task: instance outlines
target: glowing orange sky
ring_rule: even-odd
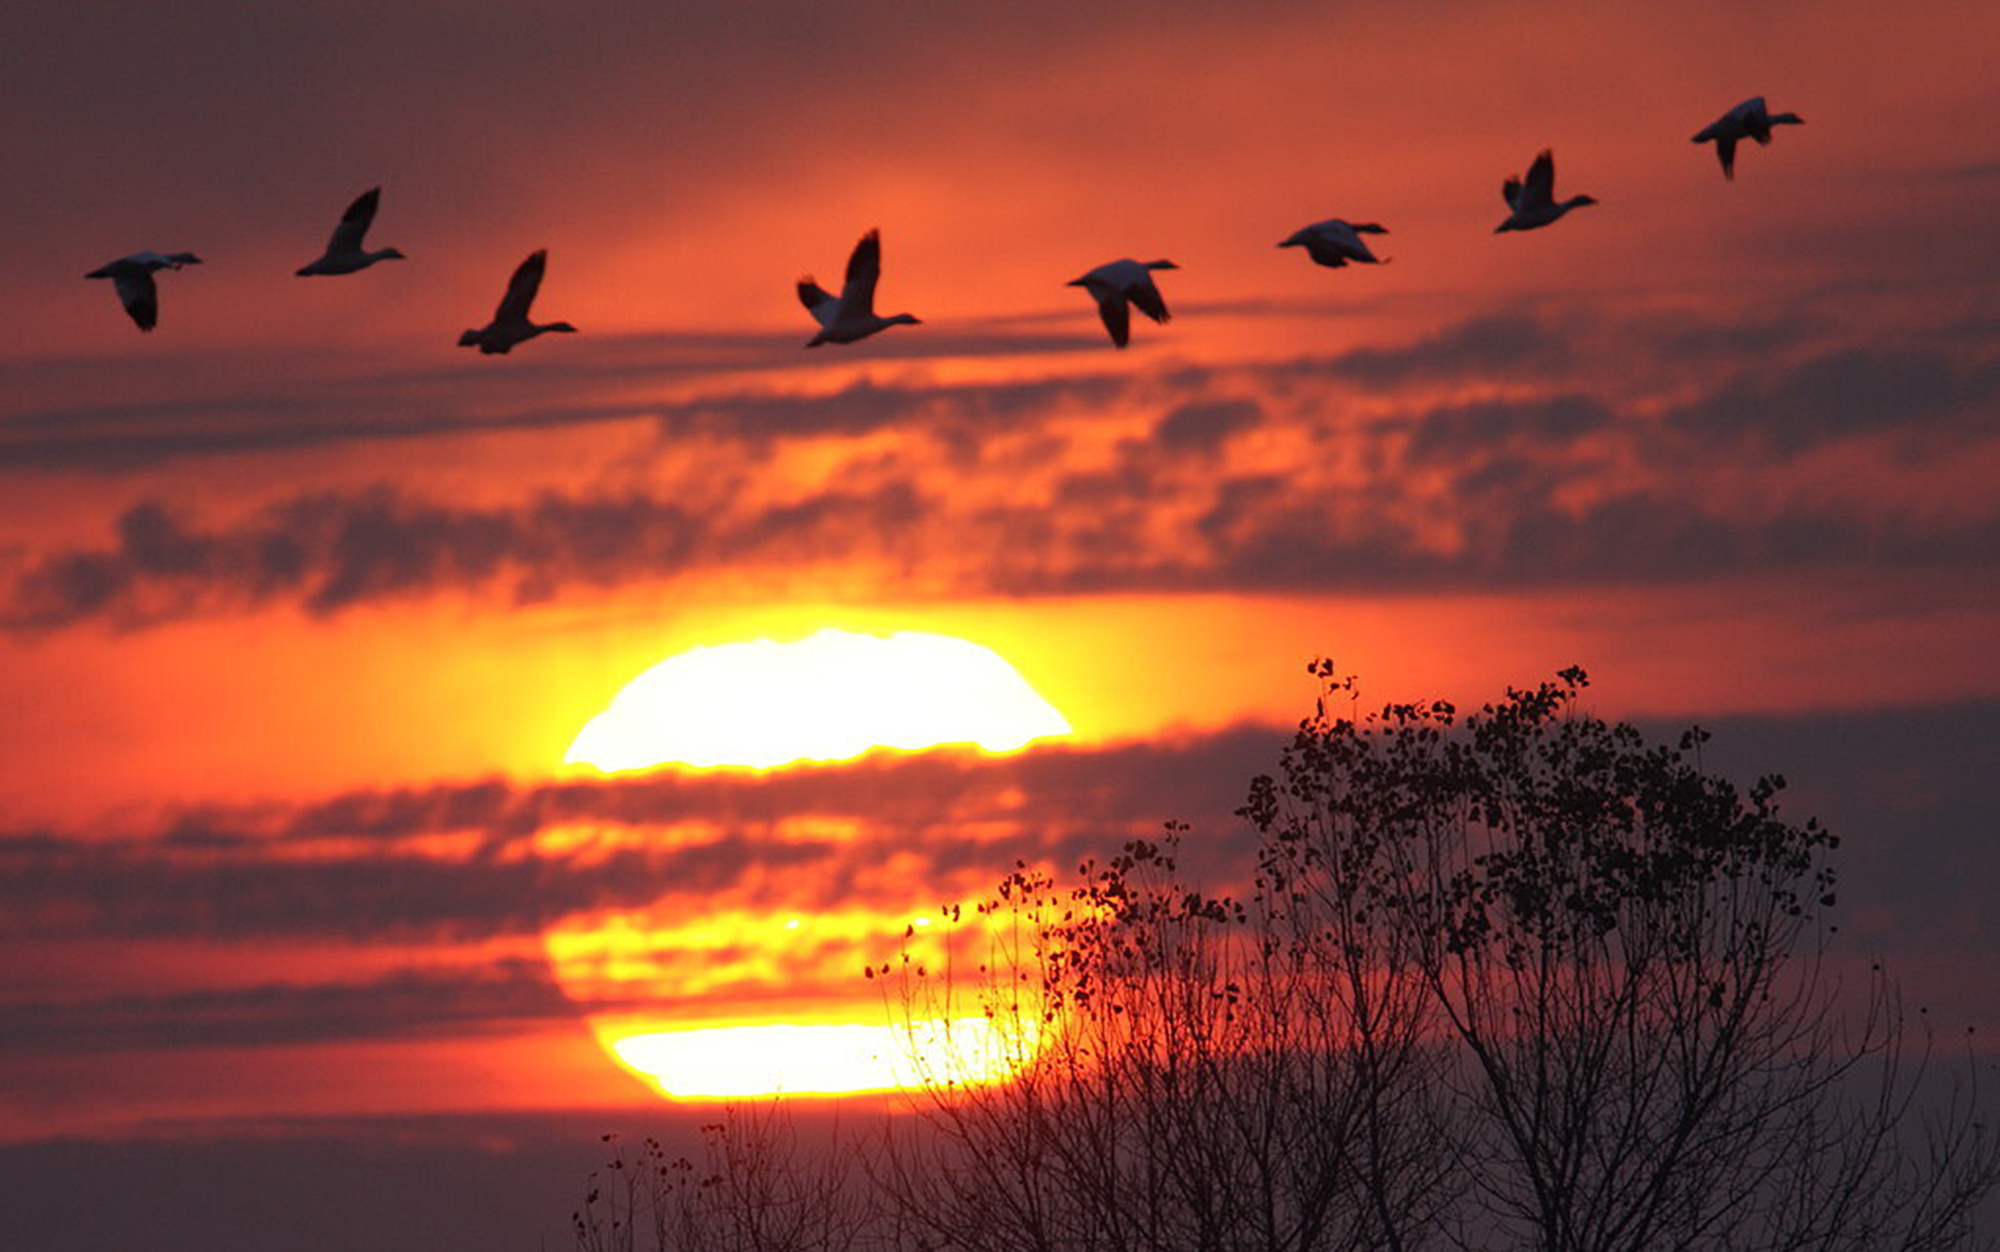
[[[1177,768],[1237,768],[1235,727],[1284,728],[1308,705],[1307,659],[1332,654],[1377,698],[1484,698],[1581,661],[1601,712],[1679,717],[1762,715],[1796,726],[2000,701],[1995,327],[1998,11],[1989,5],[1522,12],[1514,6],[1066,6],[972,15],[788,8],[765,23],[651,5],[556,16],[543,5],[415,6],[395,39],[345,39],[342,15],[299,11],[256,31],[169,13],[32,17],[1,151],[38,189],[0,209],[0,274],[21,317],[0,346],[0,826],[0,884],[41,929],[12,931],[0,1005],[71,1008],[197,1016],[227,991],[209,1036],[157,1056],[22,1044],[0,1075],[78,1092],[116,1071],[81,1121],[624,1101],[643,1097],[540,992],[527,870],[453,913],[385,887],[417,874],[439,894],[563,828],[568,804],[609,830],[699,829],[736,876],[661,894],[674,908],[775,916],[787,891],[893,920],[936,891],[977,891],[1016,850],[1052,857],[1174,817],[1141,792],[1065,818],[1062,773],[1157,754]],[[633,675],[686,648],[824,628],[948,633],[998,650],[1072,723],[1073,741],[1038,762],[880,762],[785,780],[612,785],[560,762],[575,733]],[[789,287],[806,270],[831,281],[862,230],[883,229],[882,308],[926,319],[849,349],[801,350],[811,325]],[[508,996],[440,1024],[258,1018],[329,987],[395,999],[400,972],[494,969]],[[451,347],[532,247],[552,253],[540,312],[584,329],[492,362]],[[1162,286],[1177,317],[1113,353],[1072,276],[1123,255],[1176,259]],[[136,247],[194,248],[206,264],[163,278],[161,329],[141,338],[83,270]],[[293,281],[348,198],[384,183],[375,236],[413,259],[346,280]],[[1501,180],[1552,144],[1562,185],[1602,202],[1547,232],[1496,238]],[[1724,180],[1692,132],[1754,92],[1808,118]],[[1272,245],[1298,225],[1332,215],[1387,222],[1389,266],[1329,272]],[[382,909],[382,934],[287,918],[313,875]],[[156,869],[215,892],[127,923],[101,895]],[[786,873],[783,834],[846,821],[872,878],[830,850]],[[61,1122],[54,1097],[0,1111],[16,1136]],[[805,999],[838,995],[832,955],[791,970]],[[130,81],[79,77],[106,42],[133,53]],[[1990,938],[1969,924],[1909,942],[1979,952]],[[1879,932],[1888,944],[1924,885],[1901,884]],[[733,983],[705,1018],[737,1015],[755,991]]]
[[[315,178],[291,165],[256,204],[231,204],[218,153],[167,129],[204,103],[193,96],[159,119],[126,118],[129,135],[164,138],[191,167],[171,198],[123,205],[77,198],[42,211],[69,241],[161,232],[218,253],[205,271],[172,276],[164,324],[184,342],[321,341],[329,322],[365,342],[398,343],[430,326],[442,358],[456,329],[489,307],[511,261],[536,245],[552,249],[547,297],[590,334],[717,327],[797,330],[799,313],[774,298],[804,269],[834,270],[862,228],[882,225],[889,256],[883,296],[944,323],[1062,306],[1056,286],[1084,264],[1129,252],[1179,251],[1187,300],[1317,296],[1327,284],[1269,242],[1344,205],[1393,223],[1398,291],[1505,290],[1585,279],[1656,290],[1725,279],[1746,265],[1799,272],[1807,262],[1784,243],[1862,214],[1871,226],[1896,219],[1911,189],[1858,187],[1969,152],[1997,18],[1981,5],[1941,4],[1888,13],[1868,5],[1565,12],[1560,35],[1504,6],[1418,5],[1395,10],[1262,5],[1254,14],[1186,6],[1153,22],[1066,14],[1066,37],[1051,37],[1047,14],[889,21],[862,9],[840,23],[724,40],[696,25],[615,12],[537,32],[540,52],[597,66],[584,93],[532,88],[509,128],[469,125],[486,93],[452,87],[478,71],[507,75],[524,51],[443,15],[413,12],[399,41],[270,49],[278,74],[296,57],[320,93],[285,105],[255,155],[275,165],[292,155],[283,128],[344,122],[317,146]],[[1580,220],[1561,249],[1530,238],[1490,247],[1500,179],[1547,143],[1647,244]],[[1813,100],[1808,119],[1839,142],[1787,135],[1792,153],[1746,164],[1742,193],[1696,206],[1716,171],[1685,138],[1743,94]],[[296,284],[288,274],[322,239],[354,179],[387,184],[379,230],[420,260],[359,283]],[[23,293],[42,313],[6,346],[14,354],[74,353],[104,338],[106,295],[62,266]],[[824,125],[782,74],[794,55],[857,112]],[[1784,206],[1717,241],[1708,222],[1775,188]],[[1870,237],[1871,263],[1936,264],[1919,237]],[[402,84],[456,43],[473,63],[422,87]],[[433,112],[410,115],[418,91]]]
[[[824,623],[865,630],[918,629],[972,637],[1001,651],[1068,717],[1081,741],[1102,743],[1221,728],[1246,720],[1286,724],[1311,692],[1302,664],[1324,651],[1365,677],[1367,689],[1478,697],[1496,674],[1543,674],[1586,658],[1605,676],[1604,706],[1629,713],[1783,712],[2000,696],[2000,676],[1983,664],[2000,612],[1982,604],[1942,608],[1915,622],[1826,614],[1839,589],[1735,586],[1713,590],[1555,596],[1283,600],[1220,596],[912,605],[711,606],[702,612],[530,612],[489,620],[407,611],[303,627],[258,617],[119,636],[6,645],[20,663],[0,669],[0,693],[14,709],[43,709],[0,766],[0,808],[21,820],[60,820],[85,790],[93,812],[161,800],[260,799],[501,773],[527,778],[556,771],[575,732],[628,679],[658,659],[704,643],[796,635]],[[199,737],[159,734],[163,710],[202,709]],[[1810,628],[1815,646],[1801,653],[1789,640]],[[449,710],[448,716],[409,717],[411,710]],[[219,654],[233,659],[219,670],[203,662]]]

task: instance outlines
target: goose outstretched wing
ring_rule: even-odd
[[[360,251],[367,231],[378,209],[381,190],[379,186],[361,195],[347,208],[332,234],[327,249],[328,256]]]
[[[497,306],[494,318],[495,323],[525,322],[542,280],[546,264],[546,249],[533,253],[522,262],[511,278],[505,294]]]
[[[123,268],[112,275],[115,290],[125,310],[141,331],[151,331],[156,327],[158,314],[157,287],[151,274],[142,269]]]
[[[839,311],[842,316],[852,319],[864,319],[874,315],[873,302],[881,266],[881,252],[878,230],[870,230],[856,245],[850,257],[839,302]]]
[[[820,287],[809,274],[797,282],[796,290],[802,304],[822,326],[830,325],[838,315],[841,306],[834,296]]]

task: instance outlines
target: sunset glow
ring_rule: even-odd
[[[1003,1024],[969,1011],[979,1004],[977,979],[955,985],[947,971],[993,962],[1000,947],[999,916],[966,909],[960,921],[882,904],[807,914],[767,911],[671,890],[652,908],[574,914],[552,922],[542,936],[550,971],[609,1056],[669,1097],[687,1099],[789,1094],[846,1094],[913,1086],[974,1085],[1001,1080],[1034,1055],[1039,1045],[1033,1012],[1009,1011]],[[910,863],[892,856],[877,874],[850,860],[843,868],[864,898],[903,880]],[[599,832],[589,843],[606,856],[644,851],[647,831]],[[702,856],[698,836],[656,831],[653,846]],[[851,840],[854,833],[825,827],[796,831],[796,839]],[[886,961],[896,973],[864,978],[860,962]],[[569,841],[561,853],[573,865],[588,845]],[[947,889],[984,885],[945,878]],[[938,998],[905,1002],[903,992]]]
[[[986,1084],[1006,1079],[1033,1053],[1032,1041],[1015,1039],[984,1016],[897,1024],[775,1024],[631,1033],[604,1043],[622,1065],[657,1084],[663,1094],[676,1099],[826,1094],[854,1094],[921,1085],[935,1088]]]
[[[674,893],[653,906],[557,918],[543,932],[551,970],[567,995],[584,1007],[599,1043],[624,1066],[677,1099],[871,1092],[916,1084],[966,1085],[1000,1081],[1034,1051],[1033,1042],[1006,1035],[985,1017],[884,1021],[880,1001],[861,986],[856,957],[878,959],[887,939],[904,929],[906,945],[941,959],[951,941],[930,915],[901,908],[771,912],[708,899],[691,912]],[[791,642],[764,640],[696,648],[669,658],[632,680],[578,735],[567,756],[610,773],[659,765],[779,767],[846,760],[876,747],[913,751],[970,742],[990,753],[1013,753],[1036,739],[1069,734],[1069,723],[997,652],[964,639],[907,630],[877,636],[828,628]],[[698,856],[721,840],[713,827],[685,824],[669,827],[552,829],[538,850],[575,861],[661,853]],[[663,1011],[591,1011],[591,1005],[649,1003],[721,1006],[734,1000],[749,1005],[791,1002],[790,1021],[682,1027]],[[854,820],[802,814],[772,834],[802,844],[849,845],[865,834]],[[901,857],[849,866],[858,887],[878,873],[895,882]]]
[[[808,917],[734,909],[714,900],[698,913],[675,895],[654,909],[577,915],[553,923],[543,936],[551,973],[585,1014],[593,1035],[608,1054],[669,1097],[687,1099],[792,1094],[849,1094],[905,1087],[978,1085],[1004,1079],[1038,1051],[1033,1012],[1008,1012],[1005,1024],[932,1001],[949,1016],[910,1010],[899,992],[925,990],[977,1001],[977,984],[924,983],[924,969],[946,971],[955,957],[969,964],[994,958],[995,917],[965,912],[965,925],[945,924],[931,915],[855,908]],[[905,984],[863,978],[856,958],[889,959],[918,981]],[[733,1005],[764,1020],[716,1021],[716,1010]],[[628,832],[609,845],[632,850],[636,832]],[[769,1019],[775,1006],[787,1013],[784,1020]]]
[[[1387,5],[634,3],[353,6],[273,0],[257,12],[106,0],[10,13],[0,279],[16,309],[0,352],[0,1243],[29,1248],[555,1247],[606,1131],[696,1155],[718,1100],[991,1082],[975,1105],[1032,1093],[1087,1022],[1038,1015],[1040,1036],[995,1034],[981,1012],[1028,957],[1020,900],[1089,921],[1076,884],[1162,839],[1203,900],[1253,901],[1260,873],[1254,800],[1319,700],[1353,718],[1393,701],[1480,703],[1584,666],[1587,711],[1667,737],[1701,724],[1703,765],[1740,783],[1781,772],[1785,812],[1840,834],[1839,935],[1908,980],[1906,1000],[1984,1056],[2000,1048],[2000,940],[1989,891],[2000,742],[2000,127],[2000,4]],[[874,234],[852,286],[918,323],[819,347],[801,279],[845,295],[857,240]],[[1172,261],[1121,351],[1080,276],[1118,258]],[[489,356],[456,344],[539,252],[533,320],[574,325]],[[150,331],[96,268],[149,249],[203,260],[158,273]],[[1596,203],[1530,230],[1494,231],[1544,149],[1558,195]],[[1804,120],[1740,142],[1728,175],[1697,132],[1751,98]],[[297,275],[364,202],[366,246],[406,255],[349,272]],[[1335,219],[1360,227],[1380,264],[1327,265],[1281,239]],[[894,1095],[783,1102],[786,1119],[870,1117]],[[1308,670],[1319,657],[1356,685],[1331,696]]]
[[[903,630],[883,638],[828,628],[791,643],[766,640],[697,648],[668,659],[635,678],[579,733],[565,757],[611,773],[673,762],[699,767],[738,766],[766,768],[798,760],[843,761],[876,746],[912,750],[952,743],[972,743],[990,752],[1015,751],[1034,739],[1067,734],[1071,726],[996,652],[965,640]]]

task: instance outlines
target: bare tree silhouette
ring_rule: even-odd
[[[1428,1252],[1737,1252],[1927,1252],[1977,1247],[1973,1210],[2000,1180],[2000,1139],[1972,1085],[1937,1100],[1932,1036],[1905,1015],[1892,983],[1876,968],[1850,1003],[1829,953],[1833,835],[1778,815],[1782,778],[1762,778],[1745,791],[1701,768],[1699,729],[1668,745],[1579,712],[1580,669],[1464,716],[1445,702],[1392,705],[1363,717],[1351,681],[1317,661],[1322,694],[1270,777],[1254,779],[1241,812],[1257,839],[1239,896],[1210,895],[1183,865],[1184,827],[1079,868],[1071,886],[1023,862],[971,909],[944,911],[964,942],[929,945],[912,929],[900,959],[869,968],[910,1035],[913,1084],[876,1135],[807,1153],[778,1110],[714,1128],[706,1166],[649,1160],[646,1187],[578,1215],[580,1248],[625,1252],[643,1216],[661,1252],[946,1252]],[[1012,1077],[979,1082],[999,1050]]]
[[[1109,863],[1081,866],[1082,884],[1067,891],[1022,866],[979,909],[1011,920],[978,976],[989,993],[980,1008],[1019,1050],[1014,1078],[991,1086],[932,1081],[920,1087],[922,1111],[886,1137],[884,1189],[933,1246],[996,1252],[1223,1250],[1314,1252],[1409,1245],[1433,1209],[1444,1166],[1433,1095],[1438,1049],[1424,1039],[1425,1004],[1413,965],[1386,973],[1382,952],[1346,944],[1319,901],[1261,890],[1241,903],[1207,896],[1186,882],[1176,863],[1177,828],[1163,843],[1134,842]],[[903,1009],[916,1021],[948,1010],[961,973],[948,967],[907,980]]]
[[[1353,685],[1321,661],[1322,698],[1283,757],[1282,780],[1257,779],[1243,812],[1262,835],[1267,873],[1360,902],[1375,947],[1412,958],[1453,1047],[1444,1075],[1458,1165],[1445,1235],[1454,1246],[1572,1252],[1634,1252],[1645,1249],[1936,1249],[1966,1245],[1972,1208],[2000,1176],[2000,1143],[1964,1103],[1927,1115],[1916,1102],[1931,1039],[1913,1037],[1891,985],[1875,970],[1862,1005],[1846,1004],[1827,960],[1835,839],[1814,821],[1790,825],[1777,815],[1783,778],[1762,777],[1746,792],[1700,769],[1698,728],[1671,747],[1576,711],[1587,678],[1579,668],[1462,718],[1445,702],[1394,705],[1357,721],[1337,708]]]

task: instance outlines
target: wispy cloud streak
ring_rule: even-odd
[[[1703,329],[1654,327],[1608,380],[1602,373],[1606,331],[1576,336],[1545,322],[1480,318],[1406,345],[1255,365],[1187,367],[1161,379],[1084,376],[992,383],[856,382],[827,394],[740,393],[694,398],[655,412],[659,449],[642,473],[597,487],[542,487],[509,502],[460,502],[391,480],[299,494],[236,516],[205,517],[154,497],[131,502],[114,519],[110,544],[19,551],[0,571],[0,627],[39,632],[93,619],[126,626],[279,606],[323,616],[358,605],[470,594],[516,604],[720,572],[779,585],[807,568],[863,568],[884,594],[1043,595],[1133,591],[1387,591],[1582,586],[1875,566],[1988,570],[2000,555],[2000,504],[1976,488],[1977,465],[2000,462],[2000,358],[1976,341],[1918,350],[1808,343],[1777,351],[1764,367],[1715,369],[1697,353]],[[808,439],[824,452],[807,470],[773,464],[773,448]],[[1852,466],[1873,463],[1895,470],[1856,481]]]
[[[310,803],[191,808],[122,838],[19,832],[0,838],[0,937],[46,945],[116,939],[136,942],[311,943],[359,953],[536,938],[551,923],[612,913],[691,921],[714,909],[775,916],[880,909],[889,944],[899,909],[984,896],[1017,859],[1063,868],[1157,833],[1169,817],[1193,822],[1183,860],[1216,893],[1239,889],[1248,866],[1247,830],[1232,812],[1252,775],[1272,769],[1283,732],[1247,727],[1186,742],[1086,750],[1045,748],[1001,759],[957,754],[871,757],[855,764],[765,774],[675,774],[529,785],[496,780],[341,795]],[[1981,907],[1982,849],[2000,779],[1991,704],[1788,718],[1735,717],[1711,724],[1710,767],[1741,776],[1776,769],[1793,778],[1787,809],[1824,818],[1844,840],[1843,927],[1872,950],[1985,949],[2000,941],[1993,914]],[[56,1000],[41,993],[0,1001],[0,1051],[15,1053],[266,1046],[330,1040],[432,1038],[513,1029],[623,1002],[576,1003],[540,960],[474,956],[254,982],[157,991],[141,974],[112,970]],[[815,939],[809,930],[778,954],[748,931],[680,958],[686,969],[647,989],[647,1008],[704,1015],[720,1004],[847,986],[868,946],[846,930]],[[772,960],[789,972],[780,986],[769,979]]]
[[[922,890],[982,890],[1020,855],[1061,863],[1158,831],[1167,819],[1201,817],[1223,826],[1249,776],[1267,765],[1279,738],[1273,731],[1248,729],[1184,744],[1081,750],[1051,747],[1008,758],[960,754],[884,755],[848,765],[774,773],[676,773],[523,786],[492,780],[424,789],[357,793],[299,806],[186,809],[150,830],[115,838],[20,832],[0,838],[0,936],[41,940],[92,937],[321,938],[363,943],[462,942],[538,934],[549,921],[572,913],[643,906],[665,895],[763,900],[772,907],[837,908],[869,895],[861,881],[888,855],[904,858],[908,883]],[[584,837],[545,847],[538,835],[580,831]],[[439,835],[466,836],[446,852],[431,846]]]

